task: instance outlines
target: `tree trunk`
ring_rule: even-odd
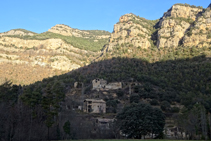
[[[204,107],[201,107],[201,122],[202,130],[202,134],[206,141],[207,139],[207,129],[206,124],[207,126],[206,122],[206,118],[205,111]]]
[[[49,126],[48,129],[48,140],[50,140],[49,137]]]
[[[209,124],[210,136],[210,140],[211,138],[211,117],[209,112],[208,114],[208,120]]]
[[[30,122],[30,126],[29,137],[29,141],[31,141],[31,134],[32,122],[32,109],[31,109]]]

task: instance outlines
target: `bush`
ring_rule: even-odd
[[[132,94],[130,97],[130,103],[139,103],[140,96],[137,94]]]
[[[118,97],[122,97],[124,94],[125,93],[121,90],[118,90],[116,94],[117,94]]]
[[[211,37],[211,33],[208,33],[207,38],[210,39]]]
[[[180,109],[177,107],[172,107],[171,110],[172,113],[179,113]]]
[[[140,92],[139,91],[140,86],[135,86],[134,88],[134,92],[136,93]]]
[[[117,103],[119,102],[116,100],[109,100],[106,102],[107,110],[106,108],[107,113],[116,113]]]
[[[159,102],[155,99],[154,99],[150,101],[150,104],[156,106],[154,105],[159,105]]]
[[[192,34],[192,31],[188,31],[187,34],[189,38]]]
[[[171,107],[169,102],[165,101],[161,102],[161,109],[164,111],[170,111]]]
[[[155,135],[155,136],[159,136],[163,131],[165,123],[165,116],[160,109],[154,108],[148,104],[142,103],[134,104],[134,103],[129,106],[126,106],[117,116],[117,122],[121,124],[119,124],[119,129],[121,130],[123,134],[127,135],[127,138],[140,139],[144,136],[151,133]]]
[[[106,103],[106,104],[108,107],[112,107],[116,108],[117,106],[118,101],[116,100],[108,100]]]

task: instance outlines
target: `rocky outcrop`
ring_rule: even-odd
[[[2,33],[0,33],[0,36],[6,36],[11,35],[11,36],[15,35],[24,36],[32,36],[36,34],[36,33],[23,29],[15,29]]]
[[[74,29],[66,25],[60,24],[58,24],[56,25],[47,31],[59,34],[66,36],[71,36],[82,37],[82,34],[89,34],[89,32],[82,31],[77,29]]]
[[[179,4],[175,4],[166,12],[160,20],[158,25],[160,29],[158,30],[157,39],[157,46],[158,48],[163,47],[177,47],[189,29],[192,25],[197,19],[200,13],[203,9],[200,7],[196,7],[188,5]]]
[[[111,50],[116,47],[121,46],[129,45],[135,47],[148,48],[156,44],[157,48],[168,47],[176,47],[181,45],[184,46],[195,46],[200,47],[205,46],[209,46],[211,41],[211,31],[210,33],[211,25],[211,14],[210,10],[211,6],[209,5],[207,9],[204,10],[203,8],[199,6],[197,7],[192,5],[184,4],[174,4],[168,11],[164,13],[163,17],[160,19],[158,23],[141,18],[133,14],[128,14],[121,16],[118,23],[114,25],[114,30],[111,35],[110,42],[106,49],[107,50]],[[157,28],[157,33],[156,31]]]
[[[201,7],[192,6],[187,4],[176,4],[172,6],[168,11],[164,13],[163,17],[161,19],[160,23],[168,17],[178,18],[179,17],[187,19],[189,18],[193,20],[194,21],[196,20],[197,16],[197,14],[203,10],[203,8]]]
[[[83,56],[88,56],[88,54],[92,53],[92,52],[76,48],[66,43],[60,39],[50,39],[38,41],[39,40],[25,40],[17,38],[7,37],[3,37],[1,38],[0,39],[0,48],[2,53],[0,55],[2,59],[1,59],[0,63],[9,62],[15,64],[24,64],[22,63],[28,64],[33,66],[38,65],[44,67],[52,67],[52,69],[56,69],[66,71],[70,71],[74,69],[76,69],[80,67],[84,64],[88,63],[85,57]]]
[[[52,28],[47,31],[50,32],[51,32],[59,34],[66,36],[72,36],[79,37],[88,38],[92,38],[101,39],[108,38],[110,37],[110,33],[108,32],[102,31],[102,34],[98,35],[92,33],[92,30],[88,31],[90,30],[81,30],[72,28],[66,25],[60,24],[58,24],[52,27]]]
[[[211,43],[211,5],[209,5],[207,9],[204,10],[198,18],[194,25],[193,25],[183,39],[183,46],[187,46],[191,47],[194,46],[198,47],[209,46]]]
[[[73,50],[75,52],[80,52],[78,51],[85,53],[89,52],[88,51],[79,49],[74,47],[71,45],[66,43],[61,39],[55,39],[39,40],[26,40],[18,38],[10,37],[4,37],[0,38],[0,44],[6,46],[15,46],[17,48],[29,49],[39,47],[41,48],[52,49],[54,50],[58,48],[65,48]]]
[[[150,43],[153,26],[154,23],[152,21],[141,18],[140,17],[133,14],[126,14],[122,16],[121,16],[118,23],[114,25],[114,29],[112,34],[111,35],[110,42],[108,48],[108,50],[112,50],[112,48],[113,48],[120,45],[120,46],[124,46],[127,44],[129,44],[135,47],[147,48],[151,47],[151,43]]]

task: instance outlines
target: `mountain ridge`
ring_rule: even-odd
[[[52,27],[47,31],[39,34],[23,29],[14,29],[0,34],[0,46],[1,64],[5,64],[9,63],[18,65],[19,64],[27,64],[30,68],[36,65],[52,69],[52,73],[57,70],[61,74],[89,64],[93,62],[115,57],[128,57],[143,58],[149,61],[158,61],[158,55],[161,54],[165,59],[166,55],[165,50],[172,50],[176,52],[181,51],[184,46],[186,48],[191,47],[208,47],[211,42],[211,28],[210,24],[211,18],[210,5],[205,10],[201,7],[192,6],[187,4],[175,4],[168,10],[163,15],[159,20],[149,20],[140,17],[132,13],[121,16],[118,22],[114,25],[114,29],[112,33],[106,31],[96,30],[81,30],[69,27],[68,25],[58,24]],[[150,57],[153,53],[155,57]],[[208,56],[211,53],[207,53]]]

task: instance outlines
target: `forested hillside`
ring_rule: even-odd
[[[21,86],[11,86],[5,84],[1,86],[1,98],[2,108],[8,112],[2,113],[1,117],[4,117],[1,126],[4,127],[4,123],[11,123],[7,120],[12,120],[12,123],[16,123],[14,117],[19,117],[18,119],[24,121],[19,124],[26,124],[25,128],[32,130],[33,136],[36,136],[37,132],[30,128],[30,114],[32,117],[32,126],[38,125],[37,128],[41,128],[46,131],[48,126],[52,130],[51,133],[56,130],[56,126],[60,122],[52,119],[55,116],[59,118],[63,124],[65,117],[62,121],[61,113],[66,113],[64,109],[59,109],[61,102],[65,105],[68,101],[68,97],[65,98],[65,94],[75,87],[73,85],[75,81],[84,82],[84,85],[89,85],[91,80],[98,78],[103,78],[111,82],[117,81],[126,82],[132,78],[141,84],[133,88],[136,89],[131,96],[135,96],[136,101],[140,102],[146,99],[150,99],[156,103],[155,105],[164,106],[162,110],[167,113],[184,113],[189,114],[196,105],[196,104],[200,103],[206,110],[205,114],[211,112],[211,75],[210,77],[211,71],[210,58],[203,55],[191,58],[163,61],[159,61],[154,63],[150,63],[144,60],[129,58],[120,58],[120,57],[93,63],[72,72],[58,76],[55,76],[33,84],[28,86],[21,87]],[[173,109],[169,106],[177,104],[186,106],[181,111],[178,109]],[[24,114],[28,114],[29,121],[23,120],[27,115],[23,116],[19,115],[19,110],[25,110]],[[185,126],[181,125],[186,132],[190,132],[191,123]],[[15,129],[8,129],[9,131],[14,130],[13,136],[17,137],[18,135],[16,128],[22,125],[17,124]],[[20,100],[27,105],[24,109],[20,108]],[[198,130],[202,132],[200,129],[191,128],[192,131]],[[188,117],[182,119],[185,121],[189,121]],[[85,95],[89,93],[90,90],[86,90]],[[122,101],[120,96],[119,98],[113,98]],[[37,120],[39,120],[39,124],[37,125]],[[51,135],[51,138],[57,138]],[[123,97],[127,95],[123,93]],[[51,108],[47,107],[51,104]],[[202,124],[197,122],[194,124]],[[154,106],[153,102],[150,103]],[[58,125],[62,128],[62,125]],[[71,128],[75,128],[72,125]],[[73,113],[69,115],[70,117]],[[175,115],[179,116],[180,114]]]

